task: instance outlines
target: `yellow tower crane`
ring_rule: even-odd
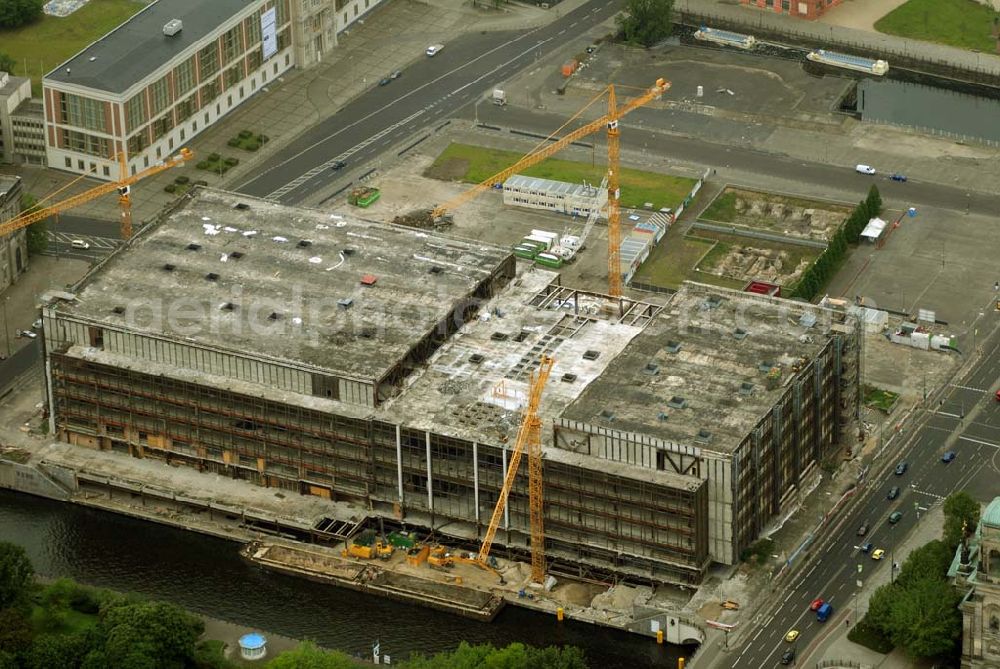
[[[112,192],[118,191],[121,216],[120,226],[122,238],[128,240],[132,234],[131,205],[130,189],[131,185],[142,179],[175,166],[181,165],[192,158],[193,152],[183,147],[177,155],[171,157],[134,175],[100,185],[46,207],[31,209],[0,225],[0,237],[11,233],[52,216],[63,212]],[[119,154],[120,175],[127,175],[127,166],[124,159],[124,154]]]
[[[620,136],[619,122],[621,118],[633,110],[661,97],[670,87],[669,83],[660,77],[645,93],[618,107],[614,85],[609,85],[598,97],[608,94],[608,113],[571,131],[557,140],[549,142],[555,132],[533,151],[508,168],[499,172],[449,201],[435,208],[432,213],[433,219],[439,219],[447,212],[469,201],[515,174],[542,161],[577,140],[606,127],[608,140],[608,197],[609,203],[608,226],[608,262],[609,294],[618,298],[622,291],[620,263],[620,242],[621,244],[619,190]],[[592,102],[566,122],[563,128],[583,113]]]
[[[543,509],[543,494],[541,456],[541,420],[538,415],[538,409],[544,387],[554,364],[554,359],[543,355],[537,371],[531,374],[529,383],[528,400],[501,490],[477,558],[480,565],[486,566],[492,544],[517,473],[521,457],[527,446],[529,456],[529,494],[532,570],[532,581],[542,583],[545,571]]]

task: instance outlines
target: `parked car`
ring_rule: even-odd
[[[873,544],[870,542],[864,542],[859,548],[862,553],[865,554],[869,553],[873,549]]]
[[[784,640],[789,643],[793,643],[798,637],[800,633],[797,629],[790,629],[784,637]]]
[[[346,162],[341,160],[335,160],[331,165],[331,170],[338,171],[346,167]]]
[[[33,339],[37,337],[36,333],[29,330],[19,330],[15,332],[17,337],[23,337]]]
[[[889,177],[890,180],[900,182],[906,182],[907,178],[905,174],[897,173],[892,173]]]
[[[444,44],[435,44],[427,47],[426,52],[427,57],[433,57],[438,53],[444,48]]]
[[[860,174],[871,175],[875,175],[876,171],[874,167],[867,165],[862,164],[858,164],[856,167],[856,172]]]
[[[953,461],[956,457],[955,451],[948,451],[942,455],[941,459],[943,463],[949,463]]]
[[[821,598],[817,598],[811,602],[810,607],[810,611],[816,612],[824,603],[824,600]]]
[[[894,500],[899,497],[900,492],[900,488],[897,486],[892,486],[888,492],[887,497],[888,500]]]
[[[858,529],[857,532],[857,536],[865,536],[869,530],[870,522],[865,520]]]
[[[392,72],[389,76],[390,79],[394,80],[399,78],[402,76],[402,72],[398,70]]]
[[[32,325],[32,329],[36,330],[40,330],[42,327],[42,319],[40,318],[34,321]]]
[[[90,247],[89,243],[83,240],[77,239],[71,240],[71,248],[77,249],[88,250]]]
[[[391,83],[391,81],[390,77],[386,76],[379,80],[378,84],[379,86],[383,86],[387,85]]]
[[[795,651],[790,649],[784,652],[781,659],[781,665],[791,665],[795,658]]]
[[[896,511],[889,515],[888,521],[890,524],[894,524],[898,523],[901,518],[903,514],[899,511]]]
[[[908,469],[908,463],[904,461],[898,464],[895,469],[895,475],[900,476],[906,473]]]
[[[1000,390],[998,390],[995,396],[997,401],[1000,402]]]
[[[873,560],[882,560],[885,554],[885,549],[877,549],[870,554]]]

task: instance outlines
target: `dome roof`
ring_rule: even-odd
[[[995,497],[990,503],[984,511],[981,518],[982,525],[994,528],[1000,528],[1000,497]]]
[[[263,647],[266,643],[265,637],[257,633],[248,633],[239,638],[239,642],[240,648],[251,649],[258,649]]]

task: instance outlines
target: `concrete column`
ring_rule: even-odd
[[[397,466],[397,476],[398,498],[400,505],[402,505],[404,500],[403,477],[403,470],[401,448],[401,427],[397,424],[395,427]]]
[[[431,459],[431,439],[429,431],[425,431],[426,455],[427,490],[429,511],[433,514],[434,509],[433,500],[432,468]]]
[[[479,494],[478,459],[478,442],[474,441],[472,446],[473,460],[473,473],[474,495],[474,512],[477,525],[480,521]]]

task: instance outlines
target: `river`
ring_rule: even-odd
[[[23,545],[42,577],[69,577],[84,583],[169,601],[209,616],[297,638],[309,638],[324,646],[367,656],[373,639],[380,638],[383,652],[401,658],[412,652],[430,653],[454,648],[460,640],[501,646],[516,641],[538,646],[570,644],[584,648],[591,667],[675,667],[682,648],[656,645],[652,639],[572,621],[558,623],[553,617],[509,606],[492,622],[488,624],[263,571],[241,560],[236,543],[105,512],[0,489],[0,539]]]

